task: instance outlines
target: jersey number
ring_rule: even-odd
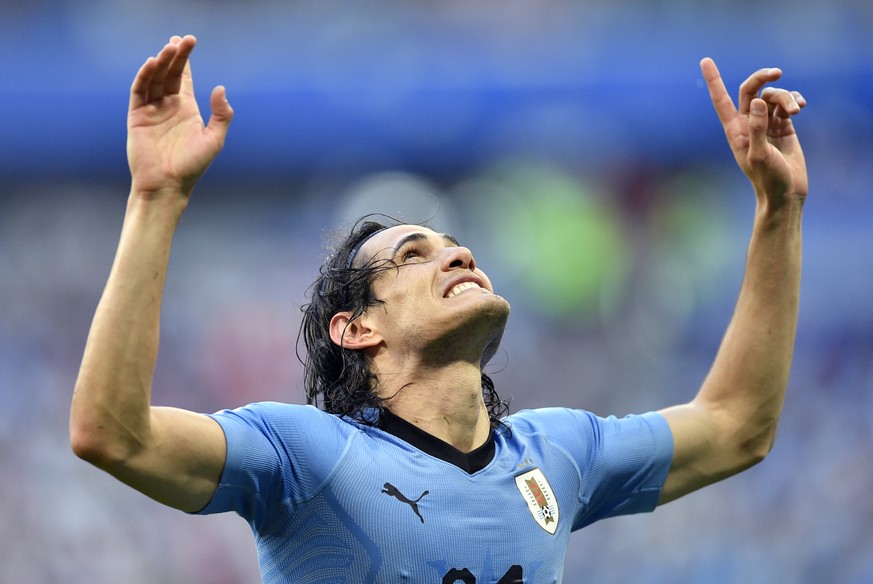
[[[460,570],[453,568],[442,578],[442,584],[453,584],[460,581],[464,584],[476,584],[476,577],[466,568]],[[522,567],[518,565],[512,565],[496,584],[521,584],[523,581],[523,576]]]

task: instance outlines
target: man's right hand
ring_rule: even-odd
[[[80,457],[158,501],[189,512],[203,508],[214,494],[225,462],[226,446],[222,428],[208,416],[179,409],[151,406],[151,394],[159,342],[160,309],[174,231],[194,185],[222,147],[233,112],[226,101],[223,87],[212,90],[212,118],[205,126],[194,98],[188,58],[197,41],[193,36],[173,37],[157,56],[149,58],[139,70],[131,88],[127,149],[133,182],[115,260],[90,330],[71,406],[70,435],[72,450]]]
[[[184,37],[174,36],[155,57],[149,57],[139,70],[132,84],[129,104],[127,152],[132,178],[132,194],[141,194],[150,198],[178,194],[188,196],[199,178],[222,148],[233,114],[223,86],[214,87],[210,98],[211,118],[205,126],[195,99],[189,57],[196,44],[196,39],[189,34]]]

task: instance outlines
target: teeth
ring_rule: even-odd
[[[453,297],[468,289],[473,288],[481,288],[473,282],[464,282],[453,287],[449,292],[446,297],[449,298]]]

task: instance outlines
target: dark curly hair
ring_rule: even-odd
[[[350,231],[334,248],[320,269],[318,276],[311,286],[311,301],[302,307],[303,318],[298,336],[298,357],[306,369],[304,379],[307,403],[318,406],[326,412],[351,418],[368,425],[379,425],[384,407],[383,400],[377,395],[378,379],[371,371],[369,360],[363,351],[344,348],[334,343],[330,336],[330,321],[337,312],[350,311],[352,320],[362,315],[370,307],[382,303],[374,294],[371,285],[373,278],[383,271],[400,267],[390,259],[375,260],[371,257],[362,263],[355,255],[365,241],[380,231],[402,223],[392,217],[368,215],[355,222]],[[483,372],[481,376],[482,392],[493,428],[501,425],[500,419],[508,413],[508,402],[501,400],[490,377]],[[299,342],[302,337],[306,354],[300,357]]]

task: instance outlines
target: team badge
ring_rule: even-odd
[[[554,535],[557,529],[559,517],[559,511],[557,501],[549,484],[539,467],[515,477],[516,485],[526,502],[531,513],[538,524],[549,533]]]

